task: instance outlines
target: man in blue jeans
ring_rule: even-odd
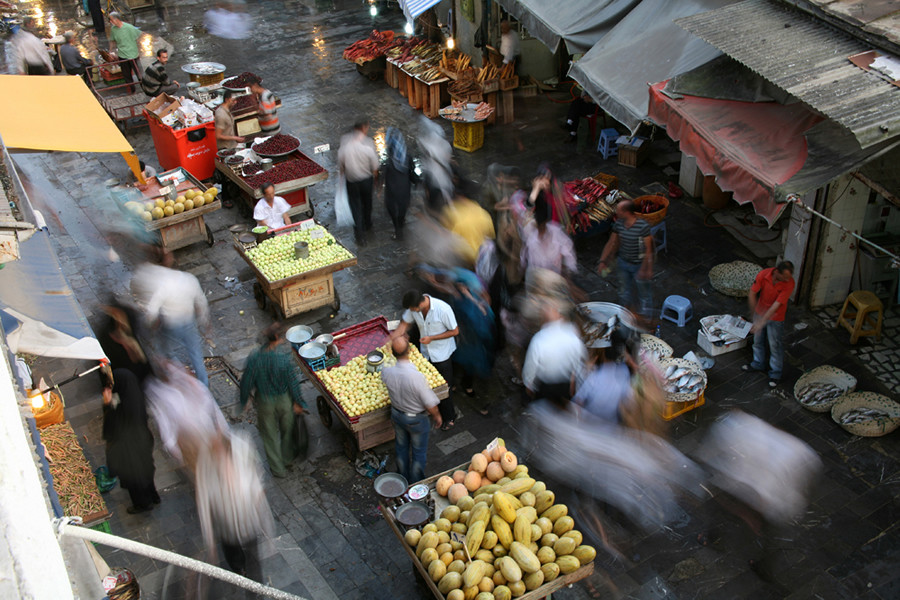
[[[597,270],[604,276],[608,273],[611,256],[617,255],[617,267],[619,279],[619,298],[622,305],[633,310],[635,306],[634,288],[639,302],[639,315],[648,320],[652,318],[652,297],[651,282],[653,267],[653,248],[650,227],[646,221],[638,218],[635,205],[631,200],[623,200],[616,205],[616,218],[610,238],[603,250]]]
[[[425,378],[409,360],[409,340],[404,336],[393,338],[392,349],[397,361],[396,365],[382,370],[381,375],[388,390],[391,401],[391,416],[394,428],[397,464],[399,472],[411,483],[424,479],[428,441],[431,425],[428,414],[433,418],[437,427],[442,426],[442,419],[438,408],[439,400],[428,384]]]
[[[782,261],[772,268],[762,270],[757,276],[748,294],[748,299],[753,319],[751,331],[754,335],[753,346],[753,362],[741,368],[745,371],[766,371],[766,345],[769,351],[768,373],[769,387],[776,388],[782,376],[784,352],[783,345],[783,333],[787,304],[795,286],[793,277],[794,265],[789,261]]]

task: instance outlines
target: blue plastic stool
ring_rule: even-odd
[[[665,220],[650,228],[651,236],[653,240],[654,248],[657,253],[662,250],[667,251],[667,230]]]
[[[605,159],[617,155],[617,150],[616,139],[620,136],[617,130],[613,128],[607,128],[602,130],[601,129],[597,151],[601,153]]]
[[[666,298],[663,304],[660,319],[666,319],[682,327],[693,317],[691,302],[687,298],[677,295],[671,295]]]

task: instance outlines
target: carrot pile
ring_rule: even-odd
[[[40,433],[41,440],[45,448],[50,472],[53,478],[53,484],[65,515],[85,517],[106,511],[106,505],[97,487],[95,476],[82,451],[75,434],[68,422],[45,427]]]

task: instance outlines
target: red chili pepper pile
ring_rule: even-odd
[[[321,166],[314,162],[306,159],[296,159],[292,160],[287,160],[276,165],[270,170],[248,177],[243,178],[250,187],[257,188],[267,182],[274,184],[305,178],[325,171]]]
[[[283,134],[278,134],[271,137],[264,142],[253,145],[253,150],[261,155],[279,155],[294,151],[299,148],[299,141],[297,138]]]
[[[248,87],[251,81],[255,81],[261,79],[251,72],[244,72],[239,75],[231,79],[226,82],[228,88],[239,88]]]
[[[661,210],[665,207],[662,203],[658,203],[650,199],[643,199],[639,209],[642,214],[648,214],[656,212]]]
[[[608,189],[605,185],[591,178],[587,178],[577,181],[567,182],[565,186],[570,195],[579,197],[574,202],[579,200],[584,203],[591,204],[602,198],[607,193]]]
[[[256,107],[256,102],[255,98],[253,94],[247,94],[249,95],[240,96],[236,98],[236,100],[231,109],[232,113],[240,112],[241,111]]]
[[[568,231],[571,234],[588,232],[595,224],[611,219],[615,211],[603,199],[609,190],[607,186],[591,178],[586,178],[581,180],[566,182],[565,187],[568,193],[566,200],[570,216]]]
[[[369,37],[365,39],[357,41],[346,48],[343,53],[343,58],[352,62],[359,60],[368,61],[384,55],[388,49],[400,43],[393,40],[394,32],[388,30],[381,32],[373,30]]]

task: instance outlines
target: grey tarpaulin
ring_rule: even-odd
[[[550,2],[546,0],[497,0],[499,4],[525,26],[529,34],[543,42],[553,52],[557,51],[561,40],[565,41],[569,54],[585,53],[639,3],[639,0],[567,0],[563,2]]]
[[[647,119],[649,98],[648,84],[656,83],[697,67],[721,55],[720,51],[674,24],[674,19],[712,10],[731,3],[736,0],[644,0],[635,8],[585,54],[583,58],[574,64],[569,73],[607,113],[633,131],[642,120]]]

